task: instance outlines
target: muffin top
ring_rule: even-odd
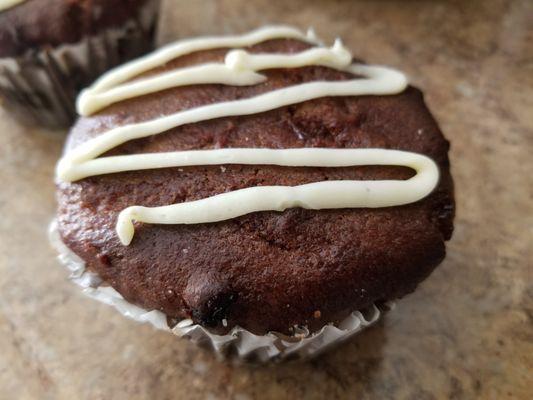
[[[138,8],[148,2],[148,0],[24,0],[18,1],[4,0],[3,5],[0,1],[0,57],[13,57],[21,55],[32,49],[48,46],[54,47],[63,44],[76,43],[84,37],[97,34],[100,30],[120,26],[126,21],[135,17],[138,13]]]
[[[346,317],[352,311],[409,294],[445,256],[444,242],[451,237],[454,210],[453,189],[447,154],[449,145],[425,105],[420,91],[407,85],[404,75],[394,70],[355,62],[339,40],[331,48],[322,46],[312,34],[305,35],[291,28],[269,27],[242,36],[198,39],[174,44],[105,75],[78,99],[82,116],[71,130],[63,158],[58,165],[58,229],[65,244],[85,261],[88,268],[123,295],[125,299],[144,308],[161,310],[168,316],[170,326],[185,317],[221,333],[237,325],[259,334],[272,330],[288,334],[296,326],[306,326],[313,330]]]

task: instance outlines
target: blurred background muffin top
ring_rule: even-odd
[[[146,0],[6,0],[0,3],[0,57],[12,57],[24,54],[27,50],[44,46],[55,47],[62,44],[78,42],[83,37],[93,35],[101,30],[120,25],[137,14],[137,8],[149,2]]]

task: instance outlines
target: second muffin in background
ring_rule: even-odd
[[[150,51],[153,47],[160,0],[21,0],[13,1],[5,0],[0,2],[0,104],[20,121],[27,124],[51,128],[62,128],[70,126],[76,115],[74,104],[77,94],[108,69]]]

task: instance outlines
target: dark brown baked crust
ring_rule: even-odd
[[[58,217],[60,233],[66,244],[86,261],[90,269],[96,272],[128,300],[145,308],[162,310],[172,319],[191,317],[198,323],[223,331],[222,320],[226,318],[229,328],[237,324],[258,333],[274,330],[288,333],[294,325],[309,325],[313,330],[374,302],[399,298],[412,291],[445,257],[445,241],[451,237],[454,211],[453,188],[447,153],[449,146],[425,105],[420,91],[411,86],[400,95],[324,98],[251,116],[225,118],[184,126],[158,136],[129,142],[112,152],[118,154],[226,147],[263,147],[274,148],[319,147],[359,148],[374,147],[408,150],[431,156],[440,166],[441,178],[438,188],[426,199],[406,206],[374,209],[305,210],[293,208],[284,212],[261,212],[218,223],[194,225],[160,225],[138,224],[131,246],[121,246],[114,228],[118,212],[130,205],[156,206],[198,199],[223,192],[256,185],[293,185],[329,179],[407,179],[413,171],[395,167],[336,168],[291,168],[271,166],[205,166],[129,172],[88,178],[74,183],[61,183],[58,187]],[[203,104],[245,97],[303,81],[349,79],[347,74],[321,67],[308,67],[299,69],[267,71],[268,82],[252,87],[230,87],[219,85],[205,85],[177,88],[116,104],[90,118],[80,118],[71,131],[67,150],[111,127],[145,120]],[[292,40],[276,40],[253,47],[253,51],[298,52],[308,45]],[[224,50],[195,53],[174,61],[165,68],[223,58]]]
[[[94,35],[103,29],[119,26],[129,19],[133,18],[137,15],[139,7],[145,4],[148,0],[28,0],[18,5],[0,12],[0,57],[12,57],[20,55],[31,49],[47,46],[55,47],[62,44],[79,42],[83,37]]]

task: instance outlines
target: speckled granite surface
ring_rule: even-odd
[[[62,145],[60,136],[22,128],[0,112],[0,399],[281,399],[285,398],[328,399],[500,399],[533,397],[533,36],[533,1],[395,1],[261,0],[189,1],[167,0],[161,39],[166,42],[177,36],[204,33],[243,31],[268,22],[288,22],[304,27],[312,25],[328,40],[339,34],[355,54],[373,62],[393,65],[407,71],[412,81],[424,89],[430,105],[452,143],[452,159],[457,188],[458,211],[456,232],[448,248],[448,259],[414,294],[404,299],[385,320],[342,347],[310,363],[254,368],[226,366],[188,343],[122,318],[113,310],[83,297],[66,279],[66,273],[55,260],[46,240],[46,227],[54,211],[53,167]]]

